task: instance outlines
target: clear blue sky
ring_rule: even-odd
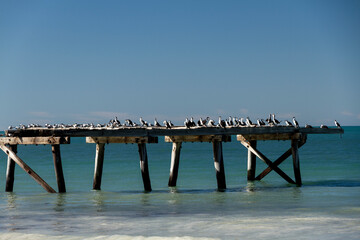
[[[333,125],[334,118],[344,125],[360,125],[360,1],[326,0],[289,1],[285,0],[263,1],[164,1],[0,1],[0,70],[1,104],[0,129],[5,129],[10,125],[34,123],[104,123],[116,115],[122,120],[128,117],[138,120],[141,116],[149,121],[169,119],[179,124],[187,117],[211,116],[212,118],[234,116],[255,118],[266,118],[269,113],[276,113],[279,119],[290,119],[294,115],[302,125],[306,123],[314,125],[326,124]]]

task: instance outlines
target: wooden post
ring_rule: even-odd
[[[256,155],[254,154],[249,150],[248,151],[248,155],[247,172],[247,178],[250,182],[251,181],[255,180],[256,166]],[[252,140],[250,141],[249,142],[250,146],[253,146],[251,147],[256,148],[257,144],[257,142],[256,140]]]
[[[55,172],[58,188],[58,192],[61,193],[65,193],[66,191],[65,183],[62,166],[60,150],[60,145],[58,144],[54,144],[56,145],[52,145],[52,150],[54,165]]]
[[[39,184],[48,192],[51,193],[56,193],[56,191],[47,184],[38,174],[34,171],[21,159],[8,147],[3,144],[0,144],[0,148],[17,164],[26,172]]]
[[[6,177],[6,186],[5,191],[8,192],[13,192],[14,179],[15,167],[15,162],[10,158],[12,157],[8,156],[7,166]],[[9,147],[16,155],[17,151],[17,145],[9,145]]]
[[[293,159],[293,167],[294,171],[295,181],[298,186],[301,186],[302,184],[300,169],[299,157],[298,148],[298,140],[294,139],[295,140],[291,140],[292,155]]]
[[[226,185],[225,174],[223,158],[222,147],[222,141],[220,141],[216,140],[212,142],[213,146],[214,158],[214,164],[216,172],[217,181],[218,187],[219,190],[223,190],[226,189]]]
[[[170,187],[175,187],[176,185],[178,174],[179,164],[180,156],[180,152],[182,144],[182,142],[173,142],[171,158],[170,175],[168,185]]]
[[[94,170],[93,189],[94,190],[100,190],[101,188],[101,183],[103,168],[104,157],[105,145],[104,143],[97,143],[96,146],[95,166]]]
[[[140,167],[142,175],[142,177],[144,185],[144,190],[148,192],[152,191],[149,173],[148,164],[147,153],[146,148],[146,144],[144,143],[140,143],[138,144],[138,148],[140,159]]]

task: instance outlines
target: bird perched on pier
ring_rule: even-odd
[[[312,126],[308,124],[305,124],[305,128],[312,128]]]
[[[194,120],[192,116],[189,121],[190,123],[190,127],[195,127],[196,126],[196,122],[195,124]]]
[[[221,119],[221,116],[219,116],[218,122],[218,126],[224,128],[226,127],[226,125],[225,121]]]
[[[207,124],[208,127],[215,127],[216,125],[215,126],[215,121],[211,119],[210,119]]]
[[[285,120],[286,126],[293,127],[293,124],[287,120]]]
[[[335,125],[336,127],[341,128],[341,125],[335,120],[334,119]]]
[[[240,118],[239,123],[240,126],[246,126],[246,123],[244,123],[244,118]]]
[[[127,125],[132,126],[133,126],[134,123],[132,123],[134,122],[129,119],[126,119],[125,122]]]
[[[270,115],[269,113],[269,117],[265,120],[268,124],[272,123],[271,113]]]
[[[191,124],[188,118],[186,118],[184,122],[184,126],[187,128],[190,128],[191,126]]]
[[[275,114],[272,114],[272,122],[275,126],[276,125],[280,124],[281,121],[279,121],[275,118]]]
[[[171,128],[171,126],[170,121],[168,121],[164,120],[163,123],[166,128]]]
[[[328,126],[322,124],[320,127],[321,128],[328,129]]]
[[[154,123],[155,128],[156,127],[160,127],[161,126],[157,120],[157,118],[155,118]]]
[[[299,128],[299,125],[296,119],[294,118],[296,117],[293,117],[293,121],[295,128]]]
[[[252,123],[252,122],[249,118],[248,116],[246,119],[246,126],[251,127],[257,126],[256,125]]]
[[[141,116],[139,120],[141,125],[141,126],[145,126],[146,128],[147,124],[146,121],[143,120]]]
[[[257,119],[257,124],[259,127],[264,126],[265,126],[265,121],[264,123],[263,119]]]

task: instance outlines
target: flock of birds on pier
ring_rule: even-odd
[[[287,120],[284,121],[285,125],[281,125],[282,120],[281,122],[275,118],[275,114],[269,114],[269,117],[265,120],[258,118],[256,122],[252,122],[249,117],[243,118],[231,117],[231,116],[224,120],[220,115],[217,122],[207,117],[205,119],[201,118],[195,122],[193,117],[185,119],[184,123],[184,127],[188,128],[188,129],[196,127],[216,127],[220,128],[239,127],[261,127],[268,126],[272,127],[277,126],[284,126],[298,128],[300,127],[294,116],[291,122]],[[77,129],[86,128],[92,129],[111,128],[134,127],[165,127],[169,129],[175,126],[170,120],[165,120],[162,125],[155,119],[153,124],[146,122],[141,116],[138,123],[127,118],[122,124],[116,116],[115,118],[110,120],[107,124],[77,124],[79,123],[71,124],[46,124],[42,126],[38,124],[33,124],[25,125],[21,124],[15,127],[11,126],[8,127],[9,130],[41,128],[54,129],[58,129],[73,128]],[[340,124],[335,120],[334,122],[336,127],[341,128]],[[312,125],[305,124],[305,128],[312,128]],[[329,128],[325,125],[321,125],[320,128]]]

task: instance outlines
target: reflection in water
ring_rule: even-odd
[[[66,193],[57,193],[56,200],[56,204],[54,206],[54,210],[58,212],[63,212],[65,208],[66,202]]]
[[[9,210],[12,209],[16,209],[16,194],[15,194],[12,192],[8,192],[6,193],[7,195],[7,207]]]

